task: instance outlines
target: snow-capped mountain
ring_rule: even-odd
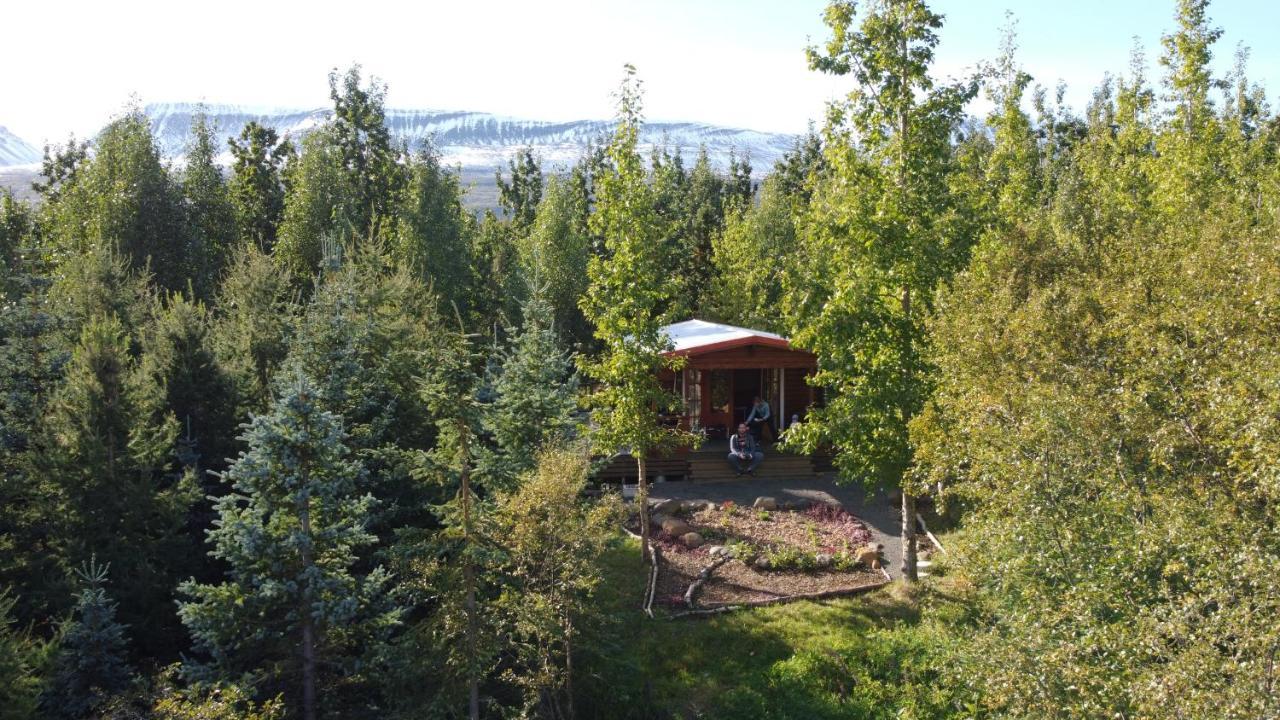
[[[4,127],[0,125],[0,167],[39,163],[42,159],[42,152],[15,135]]]
[[[467,168],[491,170],[503,164],[516,150],[528,146],[540,154],[546,167],[567,166],[575,162],[589,142],[601,140],[611,132],[613,122],[596,120],[553,122],[521,119],[479,112],[417,109],[387,109],[387,123],[393,137],[414,149],[431,141],[447,162]],[[652,122],[646,124],[640,141],[644,151],[664,141],[691,162],[700,147],[705,145],[714,164],[721,168],[727,167],[731,152],[748,156],[757,175],[766,171],[794,144],[795,136],[689,122]],[[296,139],[328,120],[330,109],[271,109],[229,105],[204,105],[203,110],[216,127],[224,149],[227,137],[235,136],[251,119]],[[144,108],[161,147],[169,157],[181,157],[188,139],[191,122],[200,106],[190,103],[149,104]]]

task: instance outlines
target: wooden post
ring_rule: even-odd
[[[786,428],[787,417],[785,404],[786,396],[785,389],[786,387],[785,368],[778,368],[779,378],[779,405],[777,421],[775,424],[778,427],[780,435]]]

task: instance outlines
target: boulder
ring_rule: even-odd
[[[778,506],[776,499],[772,497],[761,496],[756,498],[752,507],[758,510],[765,510],[769,511],[776,510]]]
[[[675,499],[668,499],[658,503],[652,508],[655,515],[659,514],[664,515],[673,515],[679,512],[682,508],[682,501]]]
[[[681,508],[684,512],[693,513],[699,512],[704,510],[713,511],[717,509],[716,504],[710,500],[700,499],[684,500],[681,504]]]
[[[730,551],[725,546],[717,545],[713,545],[708,548],[708,555],[712,557],[719,557],[723,555],[729,555]]]
[[[692,528],[684,521],[678,518],[664,516],[661,521],[657,523],[661,530],[670,535],[675,536],[683,536],[688,533],[692,532]]]
[[[833,555],[826,553],[818,553],[815,557],[815,562],[817,567],[825,569],[831,567],[834,561]]]
[[[771,566],[768,558],[764,556],[761,556],[756,558],[754,562],[752,563],[755,568],[759,570],[769,570]]]
[[[701,547],[704,543],[703,537],[698,532],[688,532],[680,536],[681,540],[686,547],[693,548]]]

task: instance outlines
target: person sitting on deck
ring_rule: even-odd
[[[769,404],[759,396],[754,396],[752,409],[745,420],[758,442],[763,442],[762,431],[766,426],[770,432],[769,439],[776,442],[778,435]]]
[[[754,475],[756,468],[760,465],[764,458],[763,452],[759,450],[755,439],[748,431],[747,423],[739,423],[738,432],[730,437],[730,451],[728,458],[730,464],[739,476],[744,473],[743,462],[749,462],[748,466],[744,471],[749,474]]]

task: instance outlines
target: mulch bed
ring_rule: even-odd
[[[684,593],[700,572],[715,560],[709,553],[711,547],[742,541],[761,549],[787,547],[810,553],[835,554],[852,551],[873,541],[871,534],[860,520],[840,508],[819,504],[804,510],[778,510],[761,513],[748,507],[736,507],[733,511],[705,509],[679,516],[706,539],[706,544],[696,549],[687,548],[679,539],[655,529],[653,540],[663,551],[653,604],[684,609]],[[794,596],[851,591],[884,582],[885,576],[881,571],[867,568],[807,570],[761,570],[736,557],[717,569],[698,594],[698,607],[710,609],[742,603],[756,603]]]

